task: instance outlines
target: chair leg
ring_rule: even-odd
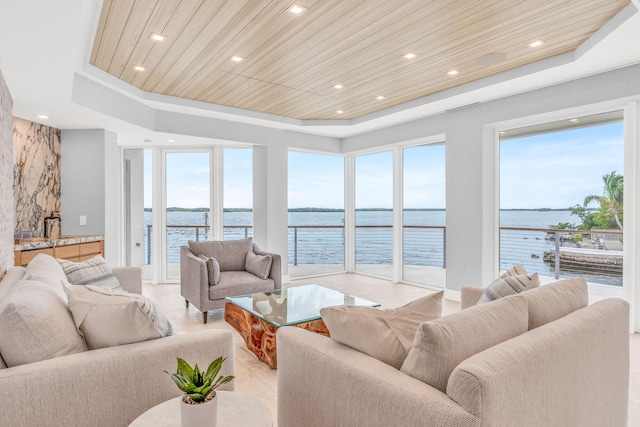
[[[205,311],[202,313],[203,319],[203,323],[206,324],[208,319],[208,313],[209,312]]]
[[[190,307],[189,306],[189,302],[186,298],[185,300],[186,308]]]

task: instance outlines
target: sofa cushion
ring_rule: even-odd
[[[399,369],[404,361],[411,347],[417,329],[420,324],[426,321],[441,317],[443,290],[436,293],[420,298],[396,309],[384,310],[371,307],[349,306],[343,306],[327,307],[320,310],[322,318],[330,333],[332,339],[355,349]]]
[[[133,343],[172,335],[172,326],[162,313],[155,306],[150,300],[141,295],[114,289],[107,289],[91,285],[83,286],[66,285],[64,288],[68,295],[69,305],[77,329],[84,337],[90,349],[95,349]]]
[[[251,249],[247,254],[245,264],[245,270],[250,273],[253,274],[262,279],[267,279],[270,273],[272,262],[272,255],[257,255]]]
[[[62,287],[61,282],[62,280],[66,280],[66,276],[62,268],[56,259],[56,258],[46,254],[40,253],[33,258],[29,263],[22,278],[26,280],[31,280],[44,283],[52,287],[61,297],[66,302],[66,295]]]
[[[81,352],[87,350],[87,346],[75,327],[72,316],[64,301],[53,287],[48,284],[36,281],[26,280],[19,280],[14,282],[4,299],[0,303],[0,353],[8,367],[14,366]]]
[[[517,298],[504,298],[491,303],[475,306],[444,317],[423,323],[418,327],[413,344],[400,370],[446,393],[447,382],[451,373],[458,364],[469,357],[492,346],[524,333],[528,330],[528,314],[526,300]]]
[[[97,255],[89,259],[79,262],[75,262],[63,259],[57,260],[66,276],[66,281],[74,285],[90,285],[102,287],[108,289],[116,289],[121,290],[119,282],[113,274],[111,269],[101,255]]]
[[[588,287],[585,279],[581,277],[558,281],[548,284],[516,296],[518,298],[522,298],[527,301],[529,316],[529,330],[536,328],[552,321],[556,320],[588,305]]]
[[[201,242],[189,241],[189,248],[195,256],[203,255],[216,258],[220,266],[220,271],[245,271],[245,265],[247,253],[252,250],[252,238],[247,239],[224,241],[205,241]]]
[[[214,300],[223,298],[230,296],[249,294],[259,292],[274,290],[274,281],[271,279],[261,279],[254,275],[245,271],[223,271],[220,275],[220,280],[216,286],[209,286],[209,299]]]
[[[213,257],[208,257],[202,254],[198,257],[205,262],[207,268],[208,282],[210,286],[216,285],[220,279],[220,267],[218,261]]]

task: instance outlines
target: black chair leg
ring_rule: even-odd
[[[206,324],[208,319],[208,313],[209,312],[205,311],[202,313],[203,317],[203,323]]]
[[[190,307],[189,306],[189,301],[185,299],[186,308]]]

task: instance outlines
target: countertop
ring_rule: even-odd
[[[25,251],[37,249],[49,248],[57,246],[71,245],[74,244],[91,242],[104,240],[104,236],[98,235],[64,235],[56,238],[30,238],[17,240],[14,245],[14,251]]]

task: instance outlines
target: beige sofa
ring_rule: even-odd
[[[280,255],[263,251],[249,238],[241,240],[189,242],[189,246],[181,246],[180,270],[181,274],[180,283],[181,295],[185,298],[186,308],[191,303],[202,312],[203,323],[207,323],[207,316],[208,310],[215,310],[225,307],[225,297],[281,289],[281,259]],[[265,277],[259,277],[246,270],[249,251],[260,257],[270,259]],[[219,266],[219,282],[211,285],[206,263],[199,255],[215,258]]]
[[[220,356],[228,358],[223,367],[224,375],[234,375],[234,347],[231,331],[211,330],[203,332],[172,336],[136,343],[87,351],[9,367],[0,361],[0,426],[22,427],[33,426],[102,426],[107,427],[126,426],[148,409],[182,393],[162,370],[175,371],[177,356],[204,367],[214,358]],[[119,279],[122,288],[131,292],[141,293],[141,270],[135,267],[113,268],[114,275]],[[0,282],[0,302],[7,298],[8,291],[22,281],[26,270],[22,267],[12,267]],[[60,278],[49,272],[36,272],[36,276],[53,283]],[[233,391],[233,382],[222,387]],[[0,333],[0,344],[7,338]]]
[[[386,364],[326,337],[293,327],[280,328],[278,332],[278,418],[280,427],[385,426],[403,426],[572,427],[622,427],[627,425],[629,370],[629,306],[622,299],[608,299],[587,306],[586,282],[571,286],[564,282],[535,289],[508,298],[519,298],[526,301],[523,333],[478,352],[457,364],[446,381],[446,390],[442,391]],[[499,300],[451,315],[468,319],[482,311],[491,314]],[[472,305],[479,298],[478,289],[462,291],[465,302]],[[475,336],[452,343],[462,346],[485,337]],[[430,360],[422,366],[439,362]],[[416,339],[411,350],[416,350]]]

